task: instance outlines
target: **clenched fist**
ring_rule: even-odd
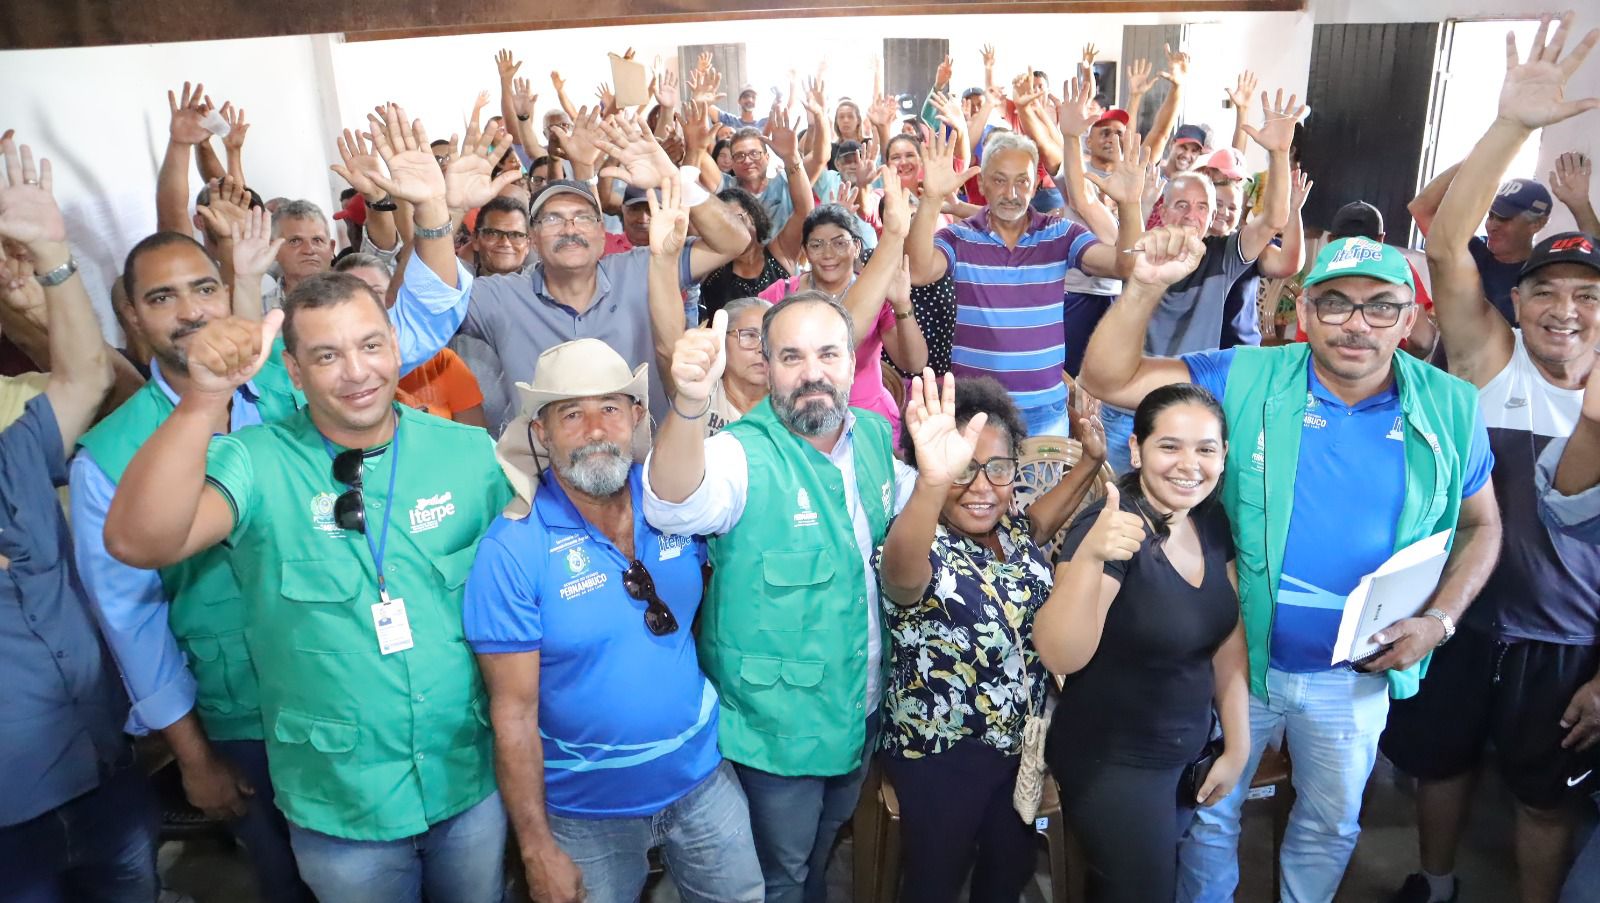
[[[726,339],[728,318],[725,311],[719,310],[714,315],[710,327],[689,329],[675,343],[671,365],[671,372],[677,396],[690,401],[703,403],[708,400],[717,382],[722,377],[726,364]]]

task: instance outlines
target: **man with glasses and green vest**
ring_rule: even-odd
[[[893,458],[889,421],[877,414],[846,407],[855,364],[849,307],[820,292],[799,292],[768,310],[762,321],[762,349],[768,364],[769,397],[709,439],[699,420],[708,414],[710,396],[726,365],[726,312],[718,312],[710,329],[691,330],[677,342],[670,367],[676,396],[647,464],[643,508],[650,525],[666,533],[707,535],[713,575],[701,613],[700,662],[721,696],[719,728],[722,755],[733,762],[749,803],[751,825],[770,903],[823,902],[827,859],[838,829],[855,807],[875,739],[885,660],[877,582],[868,563],[915,484],[915,472]]]
[[[1090,340],[1080,380],[1086,391],[1110,404],[1133,409],[1150,390],[1171,383],[1196,382],[1221,399],[1232,435],[1221,495],[1234,535],[1243,620],[1250,654],[1252,754],[1244,774],[1252,775],[1268,742],[1281,727],[1294,754],[1297,798],[1281,848],[1282,899],[1291,903],[1331,902],[1356,844],[1362,795],[1386,720],[1389,698],[1415,694],[1430,650],[1446,640],[1492,570],[1500,544],[1500,521],[1489,476],[1492,458],[1473,386],[1395,350],[1418,316],[1410,270],[1400,251],[1363,238],[1335,240],[1322,251],[1307,278],[1297,311],[1310,343],[1265,348],[1243,347],[1160,359],[1141,355],[1146,327],[1165,290],[1193,270],[1204,252],[1197,230],[1164,226],[1142,236],[1132,276]],[[1356,667],[1331,662],[1345,597],[1396,550],[1446,529],[1455,531],[1440,585],[1418,611],[1375,636],[1383,651]],[[1215,807],[1200,809],[1180,850],[1180,901],[1231,901],[1238,879],[1237,840],[1247,780]]]
[[[169,568],[222,544],[241,591],[245,637],[257,677],[269,770],[302,878],[320,900],[448,903],[493,903],[500,899],[506,821],[495,786],[487,699],[462,628],[462,591],[481,536],[512,495],[485,432],[398,406],[393,400],[400,369],[399,339],[379,296],[349,273],[310,276],[262,323],[228,317],[208,322],[187,342],[188,385],[175,406],[126,466],[106,520],[106,548],[133,568]],[[307,404],[287,417],[213,439],[213,430],[242,386],[260,373],[282,323],[282,363]],[[443,208],[418,207],[419,255],[448,250]]]

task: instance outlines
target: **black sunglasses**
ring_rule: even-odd
[[[641,562],[634,560],[623,574],[624,587],[632,598],[648,603],[643,618],[648,628],[654,636],[665,636],[677,631],[679,626],[674,615],[658,596],[652,576]]]
[[[366,530],[362,489],[362,475],[365,449],[348,449],[334,457],[332,464],[333,477],[337,482],[352,487],[337,498],[334,505],[334,519],[340,528],[365,534]]]

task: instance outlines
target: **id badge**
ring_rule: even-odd
[[[381,593],[381,601],[372,606],[373,618],[381,654],[386,655],[412,648],[414,644],[403,599],[398,597],[392,598],[385,593]]]

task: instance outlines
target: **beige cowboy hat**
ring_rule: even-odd
[[[598,339],[584,338],[551,347],[539,356],[532,384],[520,381],[516,385],[521,400],[519,415],[508,424],[495,448],[499,462],[516,495],[502,513],[516,520],[528,515],[543,468],[549,464],[549,453],[537,440],[530,424],[550,402],[625,393],[642,405],[649,405],[648,367],[645,363],[630,371],[626,361],[611,347]],[[642,417],[633,434],[634,461],[643,462],[651,446],[650,417]]]

